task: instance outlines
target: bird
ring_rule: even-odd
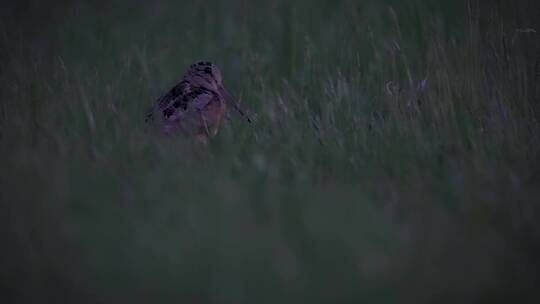
[[[229,92],[224,87],[220,69],[214,64],[208,61],[200,61],[189,66],[181,81],[156,100],[152,108],[146,115],[146,121],[153,121],[159,125],[165,134],[182,133],[189,136],[193,136],[198,142],[206,143],[217,134],[228,106],[232,107],[251,123],[251,119],[240,107]]]

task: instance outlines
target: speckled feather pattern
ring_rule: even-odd
[[[201,141],[206,142],[209,137],[215,136],[220,126],[226,108],[225,91],[223,87],[221,73],[217,66],[207,61],[202,61],[191,65],[181,81],[166,93],[157,99],[152,111],[147,117],[159,124],[165,133],[169,134],[179,132],[194,136]]]

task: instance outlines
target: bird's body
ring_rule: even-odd
[[[165,94],[158,98],[148,118],[151,118],[161,126],[164,132],[168,134],[180,132],[190,136],[195,136],[200,142],[207,142],[208,138],[215,136],[219,129],[227,108],[227,104],[230,104],[238,110],[241,114],[245,116],[238,106],[232,99],[230,95],[223,86],[221,73],[217,66],[209,62],[201,62],[191,65],[181,81]],[[251,120],[246,116],[249,122]]]

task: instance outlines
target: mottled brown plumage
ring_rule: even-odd
[[[170,91],[158,98],[151,112],[147,115],[147,119],[151,119],[160,125],[165,133],[169,134],[180,132],[191,136],[195,136],[200,142],[207,142],[208,138],[215,136],[217,134],[228,104],[232,106],[249,121],[252,121],[244,113],[234,101],[223,85],[221,73],[217,66],[209,62],[202,61],[191,65],[180,83],[174,86]]]

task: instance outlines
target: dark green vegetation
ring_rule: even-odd
[[[13,301],[97,302],[256,303],[411,303],[453,303],[531,300],[536,295],[540,270],[540,26],[538,1],[225,1],[193,1],[189,2],[119,1],[33,1],[0,4],[0,122],[1,294]],[[226,84],[257,119],[251,126],[234,113],[216,138],[205,148],[178,138],[164,138],[144,123],[144,113],[153,100],[179,80],[188,64],[202,59],[214,61],[222,68]]]

